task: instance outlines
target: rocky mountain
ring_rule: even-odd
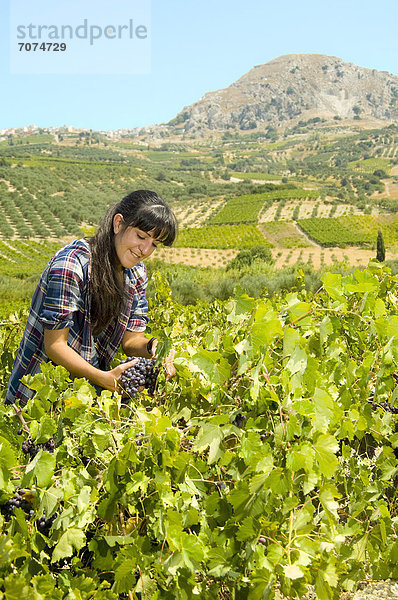
[[[204,135],[213,131],[263,129],[289,125],[316,117],[328,119],[358,119],[373,118],[392,122],[398,120],[398,77],[385,71],[363,68],[351,63],[347,63],[336,57],[317,54],[293,54],[279,57],[265,64],[256,66],[227,88],[207,93],[199,100],[193,104],[185,107],[167,126],[185,133]]]

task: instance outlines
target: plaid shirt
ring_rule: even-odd
[[[33,297],[24,334],[18,350],[9,382],[5,403],[10,403],[19,398],[23,406],[35,393],[19,381],[24,374],[33,375],[40,371],[40,364],[49,360],[44,349],[44,328],[53,330],[69,328],[68,345],[92,365],[103,370],[107,370],[121,343],[126,330],[135,332],[144,331],[148,320],[147,316],[148,306],[145,294],[148,281],[145,264],[139,263],[131,269],[124,269],[124,278],[125,288],[128,294],[128,300],[119,318],[113,320],[98,336],[93,337],[91,329],[89,279],[90,281],[90,252],[89,245],[83,238],[73,242],[60,249],[48,263],[41,277]]]

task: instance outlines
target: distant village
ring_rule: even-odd
[[[122,128],[115,130],[97,130],[86,128],[77,128],[70,125],[43,127],[35,125],[31,125],[14,128],[6,128],[0,129],[0,141],[7,141],[12,144],[15,137],[21,143],[23,139],[35,135],[53,135],[56,143],[69,139],[79,143],[79,139],[85,139],[93,143],[97,143],[100,141],[107,145],[107,140],[112,141],[117,141],[128,138],[138,138],[144,135],[146,140],[151,139],[154,141],[161,140],[169,135],[169,128],[164,124],[156,124],[143,127],[127,128]],[[144,143],[138,139],[137,139],[137,143]]]
[[[112,140],[116,140],[128,136],[136,135],[135,130],[128,129],[108,130],[92,130],[84,128],[78,128],[68,125],[69,126],[64,125],[59,127],[54,126],[50,127],[40,127],[36,125],[31,125],[15,128],[6,128],[0,129],[0,141],[3,141],[13,136],[19,137],[24,137],[41,134],[50,134],[57,136],[71,134],[75,136],[80,134],[95,133],[108,138]]]

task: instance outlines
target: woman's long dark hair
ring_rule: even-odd
[[[155,239],[167,246],[171,246],[175,239],[178,227],[176,217],[163,199],[157,193],[147,190],[139,190],[131,193],[109,209],[94,236],[88,240],[91,251],[91,274],[90,278],[91,298],[91,318],[93,335],[98,335],[114,318],[119,316],[127,299],[123,284],[117,276],[117,258],[114,240],[113,219],[116,214],[121,214],[123,218],[123,231],[130,226],[136,227],[147,233],[151,232]]]

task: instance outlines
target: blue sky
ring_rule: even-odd
[[[150,3],[148,38],[150,49],[150,63],[146,73],[115,74],[117,64],[125,59],[125,47],[119,60],[98,60],[98,74],[78,74],[83,57],[76,57],[75,73],[34,74],[38,63],[32,63],[32,73],[10,73],[10,45],[18,43],[9,21],[10,12],[27,0],[0,0],[2,11],[0,26],[0,74],[2,82],[0,128],[29,125],[50,126],[70,125],[96,129],[128,128],[169,121],[186,105],[191,104],[209,91],[226,87],[256,65],[265,63],[283,54],[300,53],[316,53],[332,55],[364,67],[388,71],[398,75],[398,37],[396,33],[398,18],[398,0],[251,0],[141,0]],[[92,0],[52,0],[54,6],[70,10],[75,22],[81,22],[85,16],[94,19]],[[96,5],[109,15],[109,6],[115,23],[130,0],[97,0]],[[28,0],[34,7],[37,2],[50,0]],[[147,45],[143,59],[148,60]]]

